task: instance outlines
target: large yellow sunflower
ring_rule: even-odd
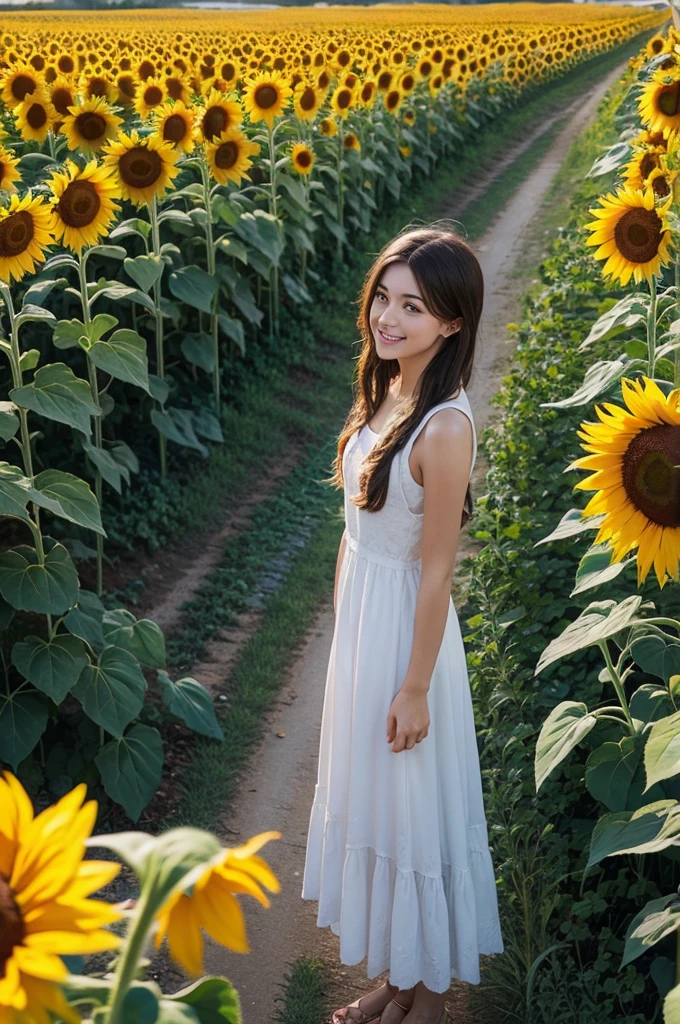
[[[154,131],[163,141],[174,146],[187,153],[193,152],[198,136],[198,130],[196,124],[196,109],[187,107],[183,101],[175,101],[169,100],[159,107],[155,109],[153,115]]]
[[[245,177],[252,164],[251,157],[260,152],[260,145],[249,141],[244,133],[237,128],[232,128],[225,131],[216,139],[205,144],[206,156],[212,177],[220,184],[224,184],[228,181],[232,181],[237,184]]]
[[[330,101],[332,110],[343,119],[347,117],[352,107],[354,96],[353,90],[343,85],[336,87],[333,93]]]
[[[265,843],[282,835],[277,831],[268,831],[255,836],[241,846],[226,849],[224,857],[219,863],[208,868],[194,885],[191,897],[180,891],[171,896],[158,915],[158,930],[155,937],[155,944],[158,949],[167,935],[170,956],[192,975],[202,974],[203,945],[202,928],[219,943],[236,952],[249,952],[242,912],[234,893],[249,893],[265,907],[270,906],[270,901],[260,886],[266,887],[271,892],[280,892],[280,884],[268,865],[256,852]]]
[[[299,120],[313,121],[316,116],[324,98],[324,91],[317,88],[311,83],[303,81],[295,88],[293,100],[294,105],[295,115]]]
[[[0,208],[0,279],[9,284],[12,279],[19,281],[26,273],[33,273],[37,264],[45,260],[45,250],[55,242],[51,229],[51,211],[48,203],[40,197],[33,197],[30,190],[21,199],[15,194],[10,195],[9,207]]]
[[[296,143],[291,152],[291,161],[296,172],[301,175],[307,175],[311,173],[313,166],[315,157],[313,151],[303,142]]]
[[[87,954],[115,948],[120,940],[104,927],[122,916],[110,904],[88,898],[117,875],[121,865],[104,861],[84,860],[85,844],[95,822],[97,806],[93,800],[83,804],[87,786],[81,784],[35,818],[30,799],[17,779],[7,771],[0,779],[0,1020],[5,1024],[50,1024],[52,1015],[71,1024],[79,1023],[80,1017],[67,1003],[59,985],[70,973],[60,955]]]
[[[103,98],[91,99],[68,108],[70,114],[62,121],[61,132],[67,136],[69,151],[81,151],[88,156],[93,156],[102,149],[104,145],[116,136],[123,119],[114,114]]]
[[[138,86],[133,104],[134,108],[142,121],[147,120],[152,112],[163,104],[167,98],[163,80],[157,77],[150,77]]]
[[[638,108],[640,116],[645,125],[652,131],[660,131],[666,129],[676,129],[680,127],[680,82],[677,78],[662,71],[657,71],[652,76],[649,81],[644,84],[638,103]]]
[[[25,100],[26,96],[34,92],[41,85],[41,79],[30,64],[22,62],[13,66],[12,70],[4,75],[2,79],[2,89],[1,98],[5,106],[12,108]]]
[[[41,86],[32,93],[27,95],[26,99],[14,108],[15,125],[21,136],[26,141],[32,140],[41,143],[45,140],[49,131],[60,117]]]
[[[113,169],[99,164],[92,158],[82,170],[71,159],[65,162],[65,173],[54,171],[48,184],[54,196],[50,201],[54,217],[52,227],[56,239],[78,254],[87,246],[96,244],[108,231],[121,207],[114,200],[120,198],[121,193]]]
[[[268,72],[264,71],[246,81],[244,86],[243,103],[252,123],[263,119],[269,128],[273,127],[275,118],[283,113],[286,103],[292,94],[292,90],[286,78],[278,71]]]
[[[237,128],[241,125],[243,118],[243,109],[239,103],[228,99],[217,89],[210,89],[206,95],[204,107],[196,107],[199,128],[200,134],[205,141],[211,141],[220,136],[225,131]]]
[[[12,155],[4,146],[0,145],[0,191],[12,192],[16,192],[16,182],[21,180],[21,173],[16,169],[20,159]]]
[[[583,516],[606,514],[595,540],[597,544],[609,540],[613,549],[612,562],[620,561],[630,550],[637,548],[638,586],[644,581],[653,563],[659,586],[663,587],[668,574],[677,580],[680,555],[680,389],[674,389],[667,397],[653,380],[643,377],[635,380],[622,379],[622,391],[626,409],[609,402],[595,407],[600,423],[582,423],[578,434],[586,442],[580,445],[590,454],[574,461],[569,468],[580,468],[594,471],[590,476],[578,482],[574,489],[597,491],[582,512]]]
[[[129,136],[119,131],[117,141],[104,146],[104,163],[115,168],[122,195],[137,205],[153,202],[154,197],[160,198],[171,186],[173,180],[179,173],[179,168],[175,166],[181,152],[155,135],[141,137],[136,129]]]
[[[607,259],[601,271],[605,276],[619,281],[625,286],[633,275],[636,284],[644,278],[651,282],[652,275],[659,275],[661,267],[669,262],[669,246],[671,234],[666,215],[672,196],[662,205],[655,209],[655,192],[648,184],[643,192],[624,185],[616,191],[600,198],[601,207],[588,210],[598,219],[585,226],[593,232],[586,241],[586,245],[598,245],[594,255],[596,259]]]

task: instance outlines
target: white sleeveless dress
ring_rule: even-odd
[[[343,454],[346,547],[338,581],[336,619],[328,667],[321,727],[318,773],[307,839],[302,899],[318,900],[317,926],[330,928],[340,939],[340,962],[352,966],[366,959],[369,979],[389,970],[389,982],[405,990],[422,981],[432,992],[447,992],[453,978],[480,984],[479,954],[503,953],[494,872],[489,846],[472,703],[459,622],[451,599],[443,638],[427,694],[430,719],[429,734],[411,749],[394,753],[386,739],[388,710],[405,677],[411,654],[419,578],[424,489],[414,481],[407,463],[414,441],[430,417],[445,407],[459,408],[470,418],[473,430],[472,471],[478,450],[469,399],[462,388],[458,396],[431,408],[392,463],[386,503],[378,513],[359,509],[348,498],[357,493],[360,463],[378,436],[366,425],[351,436]]]

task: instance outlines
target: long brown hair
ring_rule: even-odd
[[[445,339],[439,350],[424,369],[404,414],[373,446],[364,460],[359,482],[360,494],[349,497],[358,508],[373,512],[382,509],[386,500],[392,459],[404,446],[429,409],[451,398],[470,382],[476,338],[483,302],[484,287],[481,267],[470,246],[453,231],[434,225],[422,228],[406,229],[381,250],[367,274],[359,298],[360,310],[357,323],[362,336],[362,346],[357,360],[353,404],[341,433],[329,483],[343,488],[342,460],[345,447],[353,433],[369,421],[388,395],[390,384],[400,373],[397,359],[382,359],[377,354],[370,322],[370,311],[381,275],[391,263],[406,263],[412,271],[429,312],[445,323],[462,317],[463,323],[459,331]],[[468,483],[462,515],[462,526],[466,523],[473,511],[473,496]]]

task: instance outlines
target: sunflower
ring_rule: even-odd
[[[391,89],[384,93],[383,97],[385,109],[391,114],[396,115],[404,98],[404,94],[397,88],[395,89]]]
[[[187,153],[193,152],[198,136],[196,121],[195,108],[188,107],[181,101],[166,101],[163,105],[155,109],[153,114],[154,134],[158,135],[163,141],[172,145]]]
[[[412,147],[409,145],[400,145],[399,150],[401,154],[404,158],[409,158],[412,153]]]
[[[412,126],[415,121],[415,112],[410,108],[403,112],[403,122],[408,126]]]
[[[225,184],[229,181],[239,184],[242,178],[246,176],[252,164],[251,157],[260,152],[260,146],[249,141],[244,133],[236,128],[226,129],[217,139],[205,144],[205,151],[210,171],[214,179],[220,184]]]
[[[123,120],[112,112],[109,106],[103,98],[88,100],[76,105],[69,107],[69,115],[64,118],[60,131],[67,136],[69,150],[74,151],[81,150],[86,156],[91,156],[101,150],[105,144],[115,137]]]
[[[0,145],[0,191],[12,192],[16,192],[16,186],[14,183],[21,180],[21,173],[16,169],[19,162],[19,158],[12,155],[4,146]]]
[[[635,380],[622,379],[622,392],[626,410],[609,402],[595,408],[601,423],[582,423],[578,434],[586,443],[580,444],[589,454],[576,460],[568,467],[592,470],[592,475],[578,482],[574,489],[597,491],[582,512],[583,516],[606,514],[594,542],[601,543],[609,540],[613,549],[612,562],[620,561],[630,550],[637,548],[638,587],[643,583],[653,563],[659,586],[663,588],[667,574],[677,580],[680,555],[680,388],[666,396],[652,379],[642,377]]]
[[[639,115],[650,131],[660,131],[667,128],[676,129],[680,127],[680,80],[676,79],[662,71],[656,71],[643,87],[638,103]]]
[[[54,216],[52,227],[55,238],[78,255],[85,246],[96,244],[108,231],[120,208],[114,200],[120,198],[120,191],[111,168],[98,164],[96,159],[91,159],[82,170],[73,161],[66,159],[65,172],[53,172],[48,185],[54,197],[50,200]]]
[[[642,192],[624,185],[616,191],[600,198],[601,207],[588,210],[598,219],[584,226],[593,232],[585,244],[600,246],[594,254],[595,258],[607,260],[602,269],[604,276],[620,281],[624,287],[632,276],[637,284],[645,277],[650,284],[653,275],[659,275],[661,266],[667,264],[670,260],[668,249],[671,233],[666,219],[666,215],[672,196],[656,210],[654,202],[655,192],[648,184]]]
[[[12,279],[19,281],[26,273],[34,273],[36,264],[45,260],[45,249],[54,243],[54,239],[51,228],[51,211],[48,203],[40,197],[33,197],[29,190],[20,200],[16,194],[11,194],[8,208],[0,208],[0,279],[9,284]]]
[[[112,104],[117,100],[118,90],[116,85],[107,75],[100,72],[94,72],[90,70],[82,72],[78,80],[78,93],[85,99],[104,98],[108,103]]]
[[[273,128],[275,117],[283,113],[286,102],[292,94],[292,90],[281,72],[261,72],[254,77],[246,81],[243,96],[244,107],[249,114],[252,123],[264,119],[269,129]]]
[[[332,118],[323,118],[319,123],[318,127],[322,134],[328,137],[335,137],[338,133],[338,126],[336,121]]]
[[[299,142],[293,148],[291,154],[291,160],[294,168],[297,173],[302,175],[306,175],[310,174],[313,167],[315,157],[313,152],[305,143]]]
[[[357,97],[360,104],[367,109],[372,109],[377,95],[377,87],[376,82],[373,78],[368,78],[363,81]]]
[[[49,87],[49,97],[52,104],[58,113],[63,118],[67,116],[69,112],[68,107],[75,105],[76,99],[76,91],[65,76],[58,76]]]
[[[32,93],[28,94],[25,100],[14,108],[15,125],[25,142],[31,140],[41,143],[45,140],[49,131],[53,127],[59,116],[43,89],[39,88]]]
[[[627,184],[634,189],[642,189],[653,169],[661,168],[661,155],[666,153],[665,147],[658,147],[647,146],[634,150],[633,158],[628,162],[623,170],[623,176]]]
[[[70,974],[60,955],[87,954],[116,948],[121,940],[104,927],[122,917],[109,903],[88,898],[118,875],[120,864],[84,859],[86,839],[90,836],[98,809],[94,800],[83,804],[87,789],[83,783],[35,818],[30,799],[17,779],[7,771],[0,778],[0,986],[0,1020],[7,1024],[49,1024],[52,1015],[71,1024],[78,1024],[80,1016],[68,1005],[59,984]]]
[[[222,93],[215,89],[211,89],[205,96],[205,108],[198,108],[200,134],[205,141],[210,141],[220,136],[224,131],[237,128],[241,125],[243,118],[243,111],[241,105],[237,102],[226,99]]]
[[[11,72],[5,75],[2,80],[2,89],[1,98],[6,107],[12,108],[24,101],[27,96],[35,91],[41,84],[40,78],[30,64],[23,62],[14,66]]]
[[[334,91],[331,97],[331,106],[336,115],[341,116],[344,120],[348,115],[352,105],[354,95],[353,90],[343,85],[339,85]]]
[[[295,115],[300,120],[310,121],[314,120],[323,101],[324,95],[323,90],[317,89],[314,85],[307,82],[301,82],[294,90],[293,100]]]
[[[140,84],[137,89],[133,105],[135,110],[142,121],[147,120],[153,110],[161,106],[167,98],[163,80],[161,78],[149,77],[146,81]]]
[[[154,198],[160,198],[171,186],[173,180],[181,169],[175,166],[181,152],[155,135],[140,137],[138,130],[132,130],[130,136],[119,130],[117,140],[104,147],[104,164],[115,168],[122,196],[138,205],[152,202]]]
[[[211,865],[194,884],[191,896],[179,891],[173,894],[158,914],[158,928],[154,943],[158,949],[167,936],[170,955],[191,975],[200,975],[203,970],[203,929],[217,942],[236,952],[249,952],[242,911],[233,893],[246,893],[252,895],[266,908],[271,903],[261,886],[272,892],[280,892],[280,883],[267,864],[256,852],[265,842],[282,837],[279,831],[268,831],[257,835],[241,846],[226,849],[224,857],[217,865]]]
[[[347,132],[343,138],[343,147],[348,150],[353,150],[357,152],[361,152],[361,145],[357,136],[351,132]]]

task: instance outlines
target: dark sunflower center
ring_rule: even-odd
[[[670,187],[666,178],[662,175],[657,175],[652,182],[652,187],[655,194],[661,198],[667,197],[670,193]]]
[[[662,89],[658,95],[657,104],[659,110],[667,116],[672,117],[678,114],[680,106],[680,82],[669,85]]]
[[[88,142],[93,142],[99,140],[105,136],[107,125],[105,118],[99,114],[92,111],[87,111],[76,116],[75,125],[78,132],[83,139]]]
[[[29,126],[35,130],[37,130],[43,127],[47,120],[47,112],[41,103],[33,103],[29,108],[26,115],[26,119]]]
[[[36,82],[28,76],[19,74],[14,80],[11,87],[12,94],[18,101],[23,101],[27,95],[31,94],[36,89]]]
[[[311,163],[311,154],[306,151],[300,151],[296,156],[296,161],[299,166],[303,168],[309,167]]]
[[[22,942],[25,934],[25,927],[18,907],[12,892],[4,876],[0,875],[0,979],[4,978],[6,962],[11,957],[13,949]]]
[[[641,175],[643,179],[646,179],[653,170],[660,166],[658,154],[646,153],[642,159],[639,166]]]
[[[163,93],[159,86],[151,86],[145,90],[144,99],[147,106],[155,106],[160,104],[163,99]]]
[[[155,183],[161,175],[162,169],[162,160],[157,152],[142,146],[130,149],[119,159],[119,173],[121,178],[126,185],[136,188],[145,188]]]
[[[257,105],[260,109],[268,109],[275,105],[278,99],[278,92],[276,88],[270,85],[262,85],[255,89],[254,98]]]
[[[62,195],[57,206],[58,213],[62,220],[68,227],[81,228],[93,223],[101,207],[101,201],[93,182],[77,180],[69,184]]]
[[[621,254],[629,261],[642,264],[651,260],[657,255],[662,235],[662,223],[655,210],[648,210],[641,207],[637,207],[627,211],[618,221],[615,228],[614,235],[617,247]]]
[[[96,98],[102,98],[107,96],[108,92],[107,84],[106,80],[99,78],[94,78],[90,80],[88,87],[88,92],[91,97]]]
[[[68,55],[62,55],[58,61],[58,67],[60,72],[64,74],[70,74],[73,72],[75,65],[73,58]]]
[[[632,439],[623,457],[623,484],[628,497],[635,507],[654,523],[667,527],[680,527],[680,425],[662,424],[643,430]]]
[[[177,143],[181,142],[185,137],[187,130],[187,126],[185,121],[181,115],[177,114],[173,114],[168,117],[165,122],[163,132],[163,139],[168,142]]]
[[[232,168],[237,161],[239,153],[237,144],[233,141],[229,141],[221,144],[216,150],[214,157],[215,163],[218,168],[226,170]]]
[[[60,86],[52,92],[51,100],[53,105],[62,116],[68,116],[68,107],[73,105],[73,97],[69,90]]]
[[[0,222],[0,258],[9,258],[17,256],[26,250],[33,238],[34,232],[33,219],[28,211],[22,210],[8,216]]]
[[[316,99],[314,90],[310,87],[306,87],[302,93],[299,102],[300,108],[306,111],[310,111],[314,109]]]
[[[339,93],[337,101],[339,108],[344,109],[348,107],[350,103],[351,99],[351,94],[349,90],[344,90]]]
[[[398,105],[399,101],[399,91],[393,91],[388,94],[387,101],[387,105],[389,109],[393,109]]]
[[[165,83],[167,91],[170,97],[176,100],[181,98],[183,93],[183,87],[182,82],[174,78],[168,78]]]
[[[208,109],[205,114],[202,123],[202,129],[204,137],[208,139],[215,137],[219,137],[224,130],[228,127],[229,118],[227,113],[221,106],[213,106]]]

